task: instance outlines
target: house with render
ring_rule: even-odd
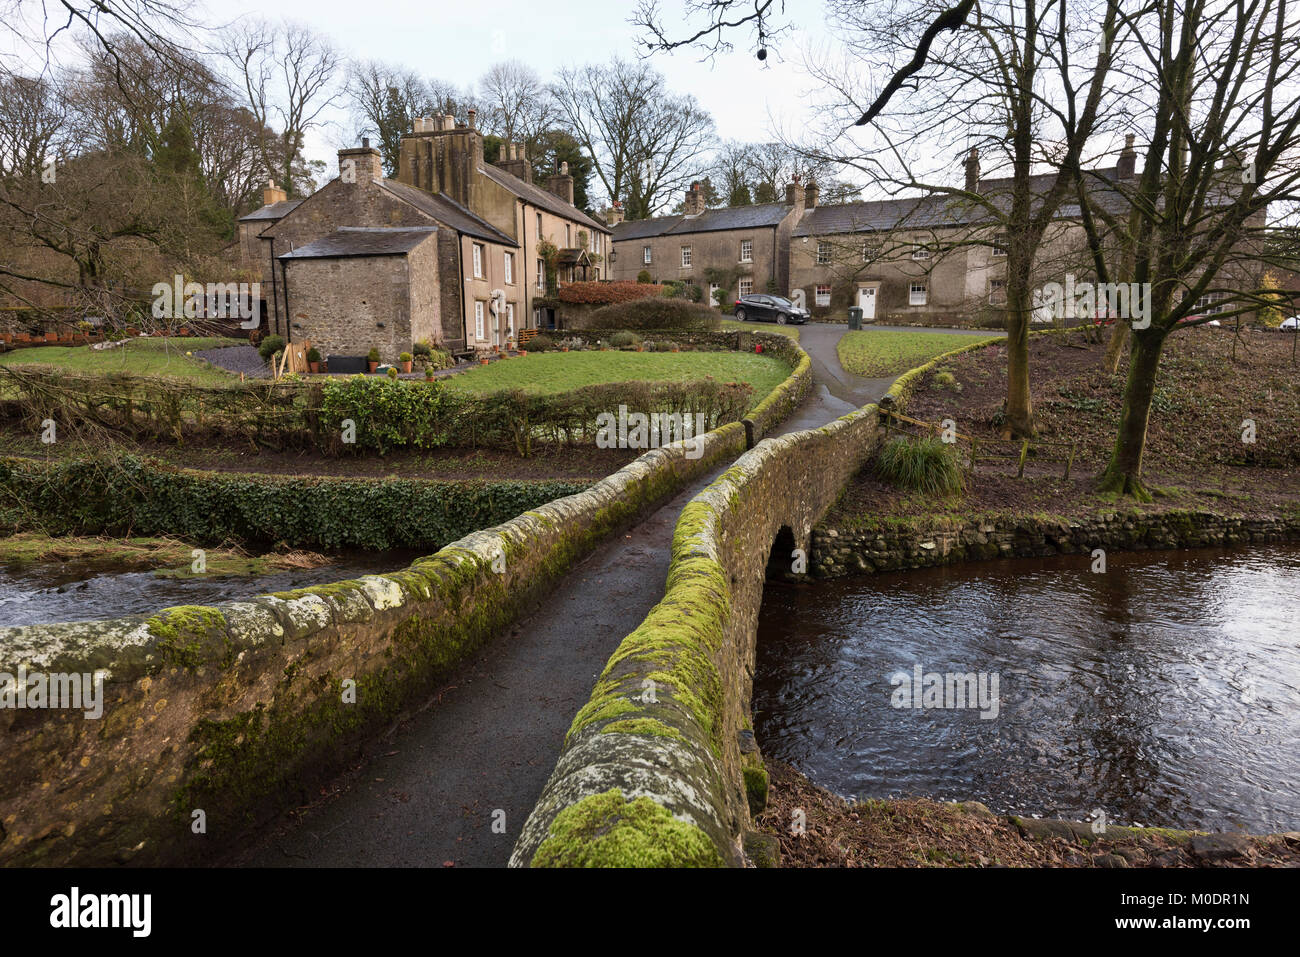
[[[498,164],[484,162],[482,135],[470,110],[468,123],[457,125],[452,116],[416,118],[413,131],[402,139],[397,177],[385,177],[380,152],[363,139],[361,147],[339,150],[339,175],[307,199],[289,202],[279,190],[266,190],[263,207],[240,220],[240,249],[253,271],[260,274],[269,330],[291,341],[309,340],[325,356],[363,357],[374,347],[390,363],[420,340],[454,353],[488,350],[550,321],[539,301],[546,298],[548,283],[604,278],[609,229],[573,206],[573,179],[562,166],[542,187],[535,184],[521,144],[505,144]]]

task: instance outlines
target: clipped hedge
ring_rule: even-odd
[[[72,460],[52,465],[20,459],[0,460],[0,519],[7,528],[38,525],[52,534],[169,535],[211,546],[230,539],[264,543],[284,542],[296,548],[435,549],[480,529],[496,525],[547,502],[585,490],[590,484],[558,481],[471,482],[395,479],[276,478],[245,474],[231,475],[165,468],[127,457],[111,464],[89,460]]]
[[[628,302],[660,296],[665,288],[657,284],[626,281],[613,281],[611,282],[575,282],[562,286],[558,291],[556,298],[563,303],[593,305],[601,306]]]
[[[721,329],[721,317],[716,309],[682,298],[667,298],[659,297],[603,307],[594,311],[587,320],[591,329],[623,329],[640,331],[650,329],[669,331],[717,331]]]

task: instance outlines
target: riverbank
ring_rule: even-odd
[[[1108,827],[1105,834],[1093,834],[1091,824],[996,815],[980,803],[949,804],[922,799],[850,802],[812,784],[797,771],[781,763],[768,760],[769,787],[767,808],[755,819],[767,849],[779,851],[779,859],[767,858],[783,867],[1056,867],[1079,868],[1295,867],[1300,865],[1300,832],[1260,836],[1218,834],[1151,828]]]

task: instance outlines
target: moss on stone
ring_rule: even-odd
[[[621,733],[662,737],[666,737],[685,741],[684,737],[677,729],[673,728],[654,718],[638,718],[626,720],[615,721],[607,725],[601,730],[601,734]]]
[[[751,814],[756,815],[762,812],[766,807],[769,787],[769,775],[765,768],[760,765],[747,765],[742,770],[746,796]]]
[[[667,809],[645,796],[628,803],[617,788],[590,796],[560,812],[550,826],[548,836],[538,848],[531,861],[532,867],[723,867],[725,862],[707,835],[694,824],[676,819]]]
[[[161,611],[146,621],[147,630],[158,640],[153,650],[163,663],[193,670],[205,664],[215,664],[226,667],[234,660],[234,647],[228,636],[225,618],[216,608],[201,606],[178,606]]]

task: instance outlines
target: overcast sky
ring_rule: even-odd
[[[514,58],[528,64],[548,81],[560,67],[607,60],[615,54],[631,59],[639,55],[636,29],[626,20],[633,8],[629,0],[571,0],[556,4],[531,0],[423,0],[371,0],[364,4],[339,0],[237,0],[209,5],[211,23],[245,15],[304,21],[328,36],[351,57],[391,62],[464,86],[475,83],[493,63]],[[805,107],[799,93],[806,83],[800,73],[798,43],[820,38],[824,15],[821,0],[787,0],[787,15],[801,22],[801,32],[782,39],[786,61],[771,57],[762,64],[747,47],[748,32],[735,33],[736,51],[702,64],[698,50],[655,55],[652,61],[675,91],[692,93],[713,116],[721,138],[764,140],[772,121],[794,124]],[[308,159],[326,160],[333,167],[338,140],[352,136],[343,110],[335,111],[336,129],[318,131],[308,143]],[[680,9],[679,0],[664,0],[665,12]]]

